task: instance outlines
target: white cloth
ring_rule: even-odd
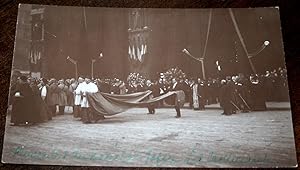
[[[82,83],[78,83],[80,84],[78,85],[74,92],[75,94],[74,104],[78,106],[79,105],[81,105],[81,91],[84,85],[85,84],[87,83],[83,82]]]
[[[193,93],[192,98],[193,96],[193,105],[194,109],[199,109],[199,105],[198,94],[198,84],[194,84],[192,87]]]
[[[20,92],[16,92],[15,95],[15,97],[20,97],[21,96]]]
[[[41,89],[41,96],[44,100],[47,94],[47,90],[46,86],[42,86]]]
[[[173,85],[172,89],[175,89],[177,85],[177,83],[176,81]]]
[[[83,95],[81,102],[81,107],[88,108],[89,106],[89,105],[86,94],[89,93],[94,93],[98,92],[98,88],[96,84],[95,86],[95,84],[91,82],[87,84],[86,83],[84,84],[81,90],[81,94]]]

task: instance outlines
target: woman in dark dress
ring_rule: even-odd
[[[34,120],[36,115],[35,114],[33,111],[33,101],[32,103],[33,97],[33,93],[31,88],[28,82],[27,81],[27,77],[23,76],[22,76],[18,78],[18,80],[15,91],[13,92],[14,96],[14,100],[12,104],[12,110],[11,119],[11,123],[13,123],[13,125],[28,124],[34,122],[31,120]]]

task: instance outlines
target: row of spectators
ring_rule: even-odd
[[[228,76],[223,79],[219,78],[203,80],[199,78],[188,78],[184,72],[177,68],[172,68],[163,73],[155,80],[151,80],[138,73],[130,73],[126,80],[122,80],[117,78],[107,79],[98,79],[89,80],[102,92],[116,94],[120,94],[133,93],[142,91],[151,90],[154,97],[167,93],[168,91],[183,90],[186,96],[186,100],[191,108],[198,109],[204,109],[206,105],[220,103],[223,108],[230,108],[229,115],[239,110],[245,111],[258,110],[254,105],[255,101],[261,101],[261,109],[265,109],[265,101],[289,101],[286,69],[281,68],[258,75],[246,75],[240,74],[232,76]],[[21,112],[18,114],[22,115],[22,109],[18,110],[18,105],[27,107],[32,115],[27,115],[18,120],[11,120],[15,124],[34,123],[43,122],[49,120],[54,116],[60,114],[64,114],[66,106],[73,108],[75,91],[78,85],[78,81],[74,78],[64,80],[64,79],[57,80],[53,78],[48,80],[44,78],[38,79],[24,76],[20,76],[17,81],[12,81],[10,102],[16,102],[13,112]],[[55,97],[49,97],[49,92],[53,93]],[[26,96],[26,100],[21,100]],[[165,103],[160,103],[161,107]]]

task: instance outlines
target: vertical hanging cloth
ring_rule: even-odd
[[[137,56],[139,61],[141,62],[141,53],[139,52],[141,52],[138,46],[137,49]]]
[[[132,56],[130,44],[128,47],[128,53],[131,60],[132,58]]]
[[[145,43],[144,50],[144,54],[148,53],[147,52],[147,45]]]
[[[141,48],[141,55],[143,58],[144,52],[144,45],[142,43]]]
[[[133,44],[132,49],[132,51],[133,59],[136,60],[135,49]]]

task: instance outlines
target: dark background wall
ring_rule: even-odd
[[[45,45],[45,57],[49,60],[45,63],[48,65],[48,77],[64,78],[69,77],[75,77],[74,65],[67,60],[67,55],[78,62],[78,71],[80,76],[91,76],[91,60],[98,58],[100,53],[104,54],[103,58],[95,63],[95,75],[100,77],[107,76],[119,76],[124,77],[127,72],[127,61],[128,37],[127,32],[128,26],[127,9],[119,9],[116,11],[104,8],[104,9],[76,7],[72,8],[52,6],[45,6],[45,30],[51,33],[50,35],[46,34]],[[56,37],[52,36],[53,33]],[[57,63],[61,63],[58,66]]]
[[[97,58],[101,51],[105,57],[95,63],[94,73],[95,77],[118,77],[124,79],[127,77],[128,73],[133,71],[140,72],[151,78],[155,78],[159,72],[163,72],[171,67],[178,67],[184,71],[190,77],[201,77],[202,72],[200,63],[192,59],[182,52],[184,48],[188,49],[192,55],[198,58],[202,56],[204,51],[208,24],[209,22],[209,14],[211,11],[211,21],[207,46],[204,63],[207,77],[213,77],[217,76],[217,71],[215,63],[218,59],[221,65],[223,75],[230,75],[240,73],[252,73],[246,54],[237,35],[228,9],[205,9],[201,10],[197,9],[159,9],[149,8],[144,10],[144,15],[147,25],[150,29],[148,41],[148,51],[143,62],[137,62],[133,67],[131,62],[130,64],[127,50],[129,43],[128,37],[129,19],[128,14],[132,12],[133,8],[109,8],[75,7],[41,6],[34,5],[34,8],[45,8],[44,17],[43,21],[45,30],[44,53],[43,57],[46,61],[43,66],[46,66],[46,77],[64,78],[75,76],[74,65],[67,60],[67,55],[78,61],[78,71],[81,76],[91,76],[91,60]],[[282,37],[280,30],[279,10],[275,8],[255,8],[250,9],[232,9],[249,53],[252,53],[258,50],[266,39],[271,42],[269,46],[256,56],[252,60],[258,72],[260,73],[280,67],[284,67],[284,59],[283,46],[281,42]],[[29,56],[23,55],[15,55],[15,62],[22,61]],[[27,25],[19,25],[17,31],[23,31]],[[21,5],[20,9],[27,8],[29,5]],[[16,49],[20,49],[23,44],[17,44]]]
[[[114,7],[151,7],[155,8],[159,7],[170,8],[198,8],[241,7],[252,7],[275,6],[280,6],[281,22],[285,52],[285,58],[287,65],[288,73],[288,77],[293,115],[294,129],[295,131],[296,147],[299,152],[300,146],[300,117],[298,113],[300,109],[299,101],[300,103],[300,69],[299,65],[300,63],[299,32],[300,28],[298,7],[294,1],[284,1],[240,0],[210,0],[196,1],[192,0],[178,1],[167,0],[137,1],[132,0],[122,1],[96,1],[91,0],[89,1],[69,0],[65,1],[53,0],[19,0],[13,1],[5,0],[0,3],[0,55],[1,74],[0,83],[1,90],[0,93],[1,105],[0,103],[1,117],[1,146],[3,142],[3,139],[8,92],[10,75],[14,44],[15,30],[17,15],[18,3],[31,3],[42,4],[80,6],[78,5],[91,6]],[[42,166],[42,167],[26,165],[1,165],[0,169],[36,169],[37,167],[41,169],[71,169],[71,167],[53,166]],[[269,30],[264,36],[272,36],[278,33]],[[256,37],[254,36],[248,35],[249,39],[256,41]],[[70,53],[77,53],[75,48],[70,48]],[[264,51],[264,56],[270,55],[268,51]],[[86,167],[77,167],[77,169],[89,169]],[[257,48],[253,45],[248,50]],[[299,154],[297,151],[298,160],[300,159]],[[237,20],[242,20],[236,15]],[[281,48],[275,48],[271,50],[277,50]],[[244,30],[242,34],[246,34]],[[197,42],[197,39],[192,40]],[[200,48],[198,52],[201,53]],[[98,169],[96,168],[90,168],[91,169]],[[192,46],[187,48],[193,48]],[[106,36],[111,37],[111,35]]]

